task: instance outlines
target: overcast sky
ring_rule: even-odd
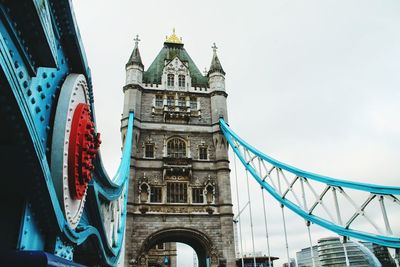
[[[226,73],[226,88],[228,95],[229,122],[232,128],[241,136],[266,154],[302,169],[339,178],[365,182],[400,186],[400,122],[400,1],[339,0],[331,1],[235,1],[229,0],[173,1],[124,1],[74,0],[76,16],[92,73],[98,131],[102,133],[102,152],[104,163],[110,174],[114,173],[119,163],[121,146],[119,128],[123,102],[122,88],[125,81],[125,65],[132,50],[134,36],[139,33],[141,41],[139,45],[145,69],[149,66],[161,48],[166,35],[170,34],[174,26],[178,36],[182,36],[186,49],[201,71],[210,65],[212,54],[211,44],[216,42],[220,59]],[[278,205],[268,198],[273,243],[272,254],[285,259],[283,236],[279,210],[271,208]],[[300,248],[307,246],[305,224],[288,211],[290,236],[289,243],[292,258]],[[261,239],[263,229],[261,218],[256,218],[256,231],[259,237],[257,250],[265,252],[265,240]],[[253,183],[255,209],[260,208],[259,189]],[[334,235],[314,228],[314,241],[321,236]],[[192,255],[190,251],[180,258],[192,262]],[[250,237],[245,240],[247,250],[251,252]],[[184,262],[181,267],[192,266]]]

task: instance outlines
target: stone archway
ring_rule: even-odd
[[[141,247],[138,260],[136,261],[139,263],[139,267],[147,267],[147,263],[145,259],[146,255],[151,248],[160,243],[177,242],[186,244],[192,247],[196,253],[198,258],[198,267],[206,267],[206,259],[209,258],[211,266],[217,266],[218,262],[218,255],[217,251],[213,245],[211,239],[205,234],[195,229],[187,228],[182,228],[166,228],[153,233],[146,238]]]

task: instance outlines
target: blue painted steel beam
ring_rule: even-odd
[[[310,214],[289,200],[281,197],[271,186],[258,175],[256,170],[251,166],[241,154],[234,142],[235,141],[262,159],[277,167],[300,176],[323,183],[330,185],[359,190],[378,194],[395,195],[400,195],[400,188],[392,186],[384,186],[346,181],[341,180],[315,174],[301,170],[273,159],[248,144],[235,133],[230,128],[222,118],[220,120],[220,128],[232,148],[242,163],[260,185],[281,204],[288,208],[306,220],[319,225],[342,236],[347,236],[370,242],[384,246],[395,248],[400,248],[400,237],[394,237],[381,235],[377,235],[363,232],[352,229],[348,229],[320,217]]]
[[[270,157],[250,145],[231,130],[224,120],[220,118],[220,125],[223,132],[227,134],[233,138],[250,151],[264,160],[277,167],[297,175],[303,177],[333,186],[335,186],[347,188],[385,195],[400,195],[400,187],[379,185],[349,181],[337,179],[305,171],[281,162]]]
[[[16,170],[12,181],[5,181],[5,185],[12,185],[13,190],[17,187],[15,179],[19,179],[20,191],[13,195],[19,201],[14,202],[24,214],[19,220],[21,224],[18,245],[10,242],[8,247],[17,247],[22,250],[42,250],[72,258],[72,250],[93,249],[87,254],[97,254],[98,260],[96,264],[113,266],[117,264],[122,250],[125,225],[134,116],[133,111],[129,116],[128,129],[121,163],[116,175],[111,178],[107,175],[99,156],[94,163],[95,171],[89,187],[83,218],[76,229],[70,229],[56,194],[50,169],[49,152],[52,148],[51,140],[54,117],[58,99],[65,77],[71,73],[80,73],[85,75],[88,85],[89,102],[91,106],[93,119],[95,122],[93,95],[90,72],[70,0],[25,0],[17,1],[5,0],[0,3],[0,80],[2,87],[0,94],[0,101],[6,101],[8,105],[0,107],[8,111],[0,114],[10,114],[13,127],[6,130],[14,131],[20,142],[9,151],[22,151],[20,156],[12,154],[12,164]],[[126,196],[123,204],[122,225],[118,239],[112,246],[108,244],[106,229],[104,229],[100,207],[102,201],[114,201],[122,195]],[[1,223],[10,229],[18,221],[14,218],[7,223]],[[4,149],[0,156],[6,155]],[[18,171],[18,167],[25,170]],[[10,138],[7,134],[2,136]],[[80,255],[85,253],[81,250]]]

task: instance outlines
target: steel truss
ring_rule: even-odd
[[[400,214],[400,187],[375,185],[341,180],[328,177],[304,171],[278,161],[266,155],[247,143],[231,130],[221,117],[220,127],[230,145],[242,163],[260,185],[283,206],[288,208],[309,222],[314,223],[340,235],[354,238],[393,248],[400,248],[400,238],[397,234],[400,226],[394,216]],[[386,207],[390,205],[390,213]]]

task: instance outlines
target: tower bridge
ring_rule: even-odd
[[[120,165],[114,176],[108,175],[103,166],[101,154],[101,137],[97,129],[90,71],[70,1],[36,0],[7,1],[0,2],[0,113],[2,120],[0,135],[0,163],[3,186],[0,202],[3,212],[0,222],[1,260],[4,266],[174,266],[175,242],[186,243],[196,251],[199,266],[273,266],[272,243],[270,239],[268,207],[275,204],[281,209],[282,241],[286,248],[284,259],[290,267],[292,263],[289,232],[286,226],[288,209],[305,223],[301,227],[308,236],[309,247],[300,251],[297,264],[305,266],[399,266],[400,227],[398,223],[400,187],[375,185],[341,180],[301,170],[272,158],[245,141],[229,126],[226,102],[229,88],[225,88],[225,74],[214,43],[209,72],[202,74],[184,47],[183,41],[174,31],[165,41],[159,53],[146,70],[141,59],[138,36],[126,67],[126,83],[123,89],[124,99],[121,126],[121,136],[124,144]],[[252,253],[243,252],[243,209],[249,210]],[[326,229],[339,237],[320,239],[317,247],[311,231],[317,226]],[[256,197],[249,189],[249,183],[259,183],[263,210],[254,210]],[[236,185],[236,199],[247,199],[244,207],[238,206],[234,215],[231,194],[231,179]],[[263,237],[253,234],[256,225],[266,228]],[[246,180],[246,188],[237,188],[238,177]],[[253,220],[255,212],[263,215],[261,222]],[[397,262],[386,252],[394,248]],[[254,245],[259,238],[265,243],[261,248]],[[265,202],[266,192],[276,203]],[[300,264],[303,257],[308,257],[308,264]],[[244,170],[244,176],[237,170],[241,165]],[[234,153],[229,160],[229,146]],[[387,255],[384,262],[381,255]]]

